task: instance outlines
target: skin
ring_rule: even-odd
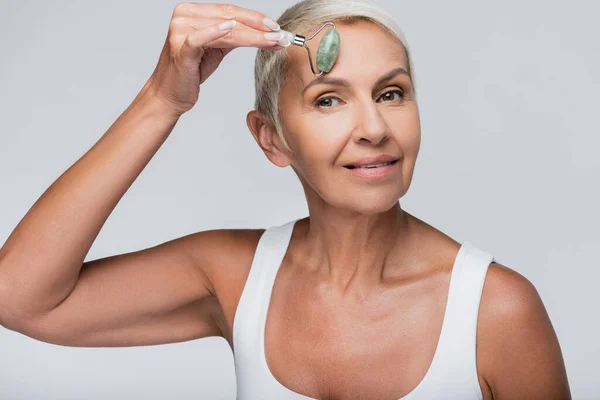
[[[408,249],[409,220],[397,202],[410,187],[421,138],[418,106],[413,95],[409,76],[401,73],[376,89],[372,85],[382,74],[399,67],[407,68],[403,51],[398,45],[390,45],[391,41],[383,32],[367,23],[349,27],[339,26],[342,42],[337,62],[330,73],[323,76],[342,77],[352,83],[351,88],[329,85],[315,85],[308,89],[303,96],[299,95],[303,88],[316,77],[310,71],[306,50],[295,45],[287,49],[293,62],[288,77],[282,88],[280,96],[284,133],[292,151],[286,150],[270,123],[255,110],[248,114],[248,125],[255,138],[271,162],[280,167],[292,166],[305,191],[310,214],[310,224],[305,238],[307,249],[315,257],[307,268],[317,269],[333,290],[349,295],[358,294],[364,289],[381,282],[381,276],[406,256]],[[393,177],[379,182],[365,182],[351,176],[343,166],[360,158],[380,154],[389,154],[401,158]],[[314,55],[324,29],[313,40],[306,42]],[[322,102],[325,93],[336,97]],[[360,62],[365,59],[375,60],[371,63]],[[320,106],[313,105],[318,98],[321,102]],[[380,96],[378,102],[373,101],[375,96]]]
[[[340,54],[332,70],[325,77],[346,79],[351,87],[329,84],[314,85],[302,93],[307,84],[316,79],[310,69],[305,48],[291,46],[286,50],[293,61],[279,97],[284,135],[290,147],[286,149],[267,117],[254,110],[248,113],[247,124],[253,136],[270,161],[280,167],[291,166],[304,188],[310,215],[295,225],[289,247],[276,277],[270,302],[265,334],[265,352],[270,372],[285,387],[313,398],[400,398],[412,391],[423,378],[432,360],[439,336],[446,304],[450,274],[460,243],[402,209],[399,200],[410,187],[421,140],[419,112],[409,75],[400,74],[376,87],[377,79],[398,67],[409,68],[402,47],[377,26],[364,20],[351,25],[337,25],[341,38]],[[549,318],[535,287],[524,277],[504,265],[491,263],[481,297],[477,333],[477,368],[484,399],[570,399],[570,393],[560,347]],[[386,154],[401,157],[392,176],[384,180],[369,182],[351,176],[343,166],[362,157]],[[224,301],[232,306],[224,307],[230,333],[236,301]],[[308,45],[314,55],[320,39],[327,30],[322,30]],[[243,286],[238,286],[238,300]]]

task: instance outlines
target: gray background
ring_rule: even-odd
[[[406,34],[414,59],[422,123],[422,145],[411,188],[400,201],[403,208],[460,241],[469,240],[533,282],[541,295],[559,337],[574,399],[600,399],[598,323],[598,281],[599,217],[598,98],[600,90],[598,3],[591,1],[384,1],[376,2],[392,14]],[[176,1],[0,1],[0,245],[44,190],[95,143],[133,100],[156,66]],[[254,102],[253,63],[256,48],[239,48],[230,53],[215,74],[203,86],[199,103],[181,118],[174,131],[116,207],[91,248],[86,260],[142,249],[194,232],[219,228],[267,228],[308,214],[302,188],[291,168],[279,169],[268,161],[246,128],[245,117]],[[210,338],[161,346],[122,348],[70,348],[43,343],[0,327],[0,399],[203,399],[235,399],[234,359],[224,338]],[[277,18],[293,1],[241,0],[234,4],[258,10]]]

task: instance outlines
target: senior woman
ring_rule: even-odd
[[[458,242],[402,209],[399,202],[410,186],[420,145],[420,121],[409,47],[392,18],[381,9],[365,1],[306,1],[293,5],[276,22],[259,12],[231,5],[181,3],[175,8],[166,42],[157,67],[140,94],[99,141],[40,197],[0,250],[0,322],[8,328],[46,342],[69,346],[134,346],[169,343],[222,335],[234,351],[238,399],[569,399],[570,393],[559,343],[538,293],[530,281],[468,242]],[[240,46],[259,47],[255,65],[256,107],[246,116],[249,129],[270,162],[280,167],[291,166],[304,186],[310,216],[270,228],[203,231],[135,252],[82,262],[110,212],[173,129],[179,117],[197,103],[200,85],[213,73],[227,53]],[[332,68],[316,74],[313,57],[329,29],[321,29],[301,46],[292,46],[289,39],[305,38],[324,24],[333,25],[340,39]]]

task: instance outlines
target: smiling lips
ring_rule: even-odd
[[[384,182],[389,180],[386,180],[394,175],[401,170],[398,166],[399,162],[397,161],[385,163],[380,166],[362,166],[356,167],[346,166],[345,168],[350,175],[359,179],[364,180],[371,182]]]
[[[399,158],[391,155],[381,155],[373,157],[368,157],[362,158],[352,163],[345,165],[345,167],[350,169],[361,168],[375,168],[395,163]]]

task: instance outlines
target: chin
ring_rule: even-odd
[[[395,206],[399,201],[399,197],[395,196],[386,199],[381,196],[377,198],[367,199],[363,199],[355,196],[352,200],[346,201],[344,205],[341,205],[341,208],[345,208],[364,215],[375,215],[387,212]]]

